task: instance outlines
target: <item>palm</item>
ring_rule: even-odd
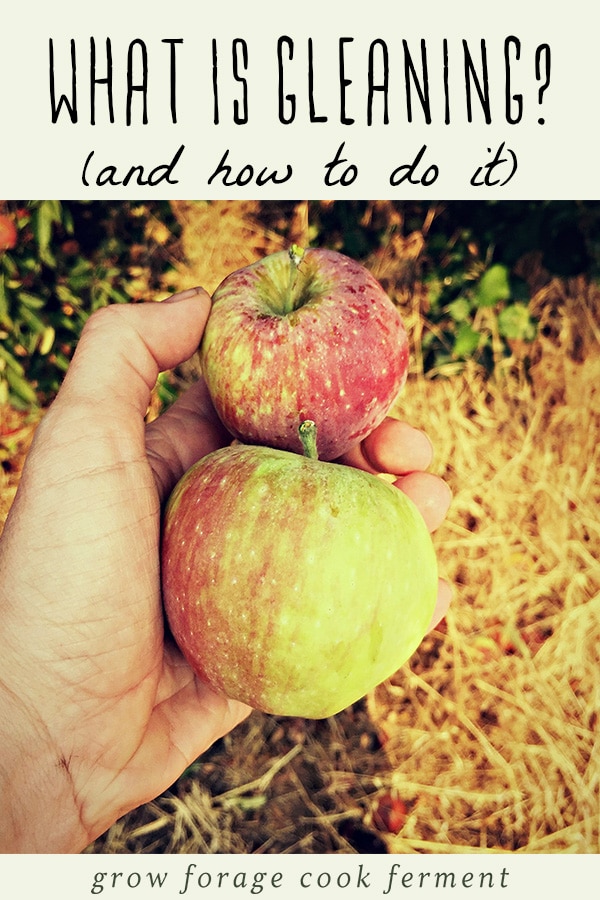
[[[113,822],[115,808],[123,812],[157,795],[173,781],[187,764],[242,718],[248,709],[218,696],[199,683],[176,649],[164,641],[160,595],[159,538],[161,501],[192,458],[223,444],[222,432],[207,410],[201,385],[177,407],[147,431],[148,457],[138,421],[103,420],[95,409],[88,422],[77,421],[82,440],[70,443],[68,455],[54,436],[52,409],[39,430],[37,445],[45,447],[43,467],[30,469],[27,495],[39,497],[35,531],[27,541],[52,563],[51,571],[37,573],[42,590],[37,594],[39,617],[29,605],[27,619],[14,623],[22,641],[27,641],[27,631],[45,619],[44,607],[51,600],[52,620],[46,627],[43,645],[31,640],[44,650],[38,664],[52,670],[51,685],[58,678],[63,687],[60,693],[40,694],[39,681],[30,680],[31,702],[49,722],[61,721],[61,732],[53,735],[63,765],[68,767],[79,803],[81,820],[91,836]],[[71,577],[57,581],[55,565]],[[197,428],[202,440],[185,438]],[[105,809],[109,821],[100,820]]]

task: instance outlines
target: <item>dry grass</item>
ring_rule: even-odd
[[[454,606],[438,630],[426,638],[408,665],[361,703],[328,720],[312,722],[256,714],[210,750],[163,796],[125,817],[90,848],[90,852],[327,853],[600,852],[600,752],[598,715],[600,704],[600,542],[598,462],[600,442],[600,292],[584,279],[550,280],[533,257],[522,262],[541,324],[528,378],[519,346],[491,382],[474,366],[448,379],[423,376],[419,361],[423,297],[406,276],[423,245],[425,228],[372,259],[372,267],[401,305],[414,348],[412,374],[396,413],[427,430],[436,445],[435,471],[447,478],[455,494],[449,518],[435,537],[442,571],[455,586]],[[188,265],[180,270],[181,287],[200,282],[211,291],[227,272],[281,246],[305,226],[302,207],[286,209],[292,230],[281,225],[281,207],[264,209],[257,204],[189,204],[177,204],[177,214],[184,225]],[[401,814],[394,824],[384,812],[391,805]]]
[[[185,261],[179,268],[179,289],[201,285],[210,293],[214,291],[222,279],[231,272],[253,262],[263,255],[286,248],[288,239],[295,240],[294,235],[300,226],[297,220],[298,216],[293,205],[283,206],[280,213],[273,215],[275,207],[264,209],[258,201],[238,201],[234,203],[225,201],[173,201],[172,207],[176,217],[183,230],[182,239],[182,248]]]
[[[484,384],[475,372],[447,381],[417,381],[407,393],[403,413],[421,422],[436,439],[437,466],[455,489],[450,519],[437,535],[440,560],[447,577],[456,585],[456,599],[446,621],[446,634],[428,638],[410,666],[377,690],[369,700],[369,715],[386,736],[385,749],[393,768],[391,783],[410,809],[403,830],[388,841],[391,851],[519,850],[525,852],[598,852],[600,848],[600,747],[598,738],[600,603],[600,543],[598,463],[600,440],[600,356],[594,322],[600,298],[578,283],[551,285],[539,300],[559,331],[540,341],[530,386],[513,371],[499,384]]]

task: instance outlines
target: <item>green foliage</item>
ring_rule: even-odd
[[[475,359],[491,372],[501,358],[509,355],[516,342],[530,342],[536,337],[536,323],[528,309],[528,288],[524,281],[514,276],[506,264],[481,258],[472,235],[467,231],[461,233],[448,252],[441,255],[426,280],[428,296],[427,326],[422,340],[424,369],[451,373],[460,369],[467,359]]]
[[[18,232],[16,244],[0,254],[0,404],[7,402],[20,409],[45,403],[53,397],[61,381],[85,322],[93,311],[110,303],[121,303],[143,299],[159,286],[161,276],[168,267],[175,230],[168,204],[62,202],[47,200],[6,204],[3,213],[15,222]]]
[[[529,310],[530,300],[528,285],[514,273],[516,265],[525,255],[534,253],[549,276],[570,277],[585,273],[590,278],[600,278],[600,204],[596,201],[494,201],[410,202],[352,201],[345,203],[312,203],[313,242],[326,244],[351,256],[386,255],[386,248],[399,232],[403,238],[421,231],[426,237],[424,249],[418,258],[405,260],[409,281],[421,280],[427,287],[423,357],[424,371],[454,373],[473,357],[490,372],[520,344],[521,350],[536,337],[536,323]]]
[[[501,360],[516,348],[534,340],[538,326],[530,312],[529,285],[515,274],[515,267],[524,256],[532,254],[548,276],[570,277],[583,274],[594,279],[600,277],[600,204],[594,201],[504,201],[468,202],[458,201],[447,204],[433,204],[435,218],[428,237],[423,268],[428,290],[427,332],[424,341],[424,366],[426,370],[456,371],[466,359],[474,358],[492,372]]]

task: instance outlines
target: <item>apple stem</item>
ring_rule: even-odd
[[[318,460],[317,439],[317,427],[314,421],[310,420],[305,420],[300,425],[298,431],[303,448],[303,455],[310,459]]]
[[[303,257],[305,252],[303,248],[296,244],[291,244],[289,251],[289,256],[296,269],[298,268]]]
[[[304,255],[304,249],[293,243],[290,247],[288,252],[291,263],[290,268],[290,274],[288,286],[288,295],[287,299],[288,303],[288,311],[294,310],[293,293],[297,279],[298,269]]]

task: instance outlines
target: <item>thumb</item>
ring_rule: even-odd
[[[198,347],[210,309],[210,298],[202,288],[194,288],[177,294],[165,301],[104,307],[91,315],[87,322],[60,390],[39,425],[24,471],[24,481],[43,477],[46,483],[64,483],[87,473],[107,471],[128,463],[145,460],[145,413],[159,372],[182,363],[192,355]]]
[[[87,322],[58,395],[41,420],[32,443],[3,533],[3,548],[11,546],[18,557],[23,547],[58,547],[91,544],[114,528],[114,512],[120,498],[132,521],[139,521],[142,507],[148,514],[148,495],[143,489],[152,477],[145,451],[145,412],[159,371],[179,364],[196,352],[210,308],[210,298],[201,288],[175,295],[170,302],[109,306],[93,314]]]
[[[173,367],[187,360],[197,350],[210,310],[210,298],[202,288],[193,288],[174,295],[166,301],[135,304],[112,305],[96,311],[87,322],[55,403],[57,407],[91,405],[99,412],[104,412],[112,416],[125,413],[131,418],[132,410],[144,417],[159,372]]]

